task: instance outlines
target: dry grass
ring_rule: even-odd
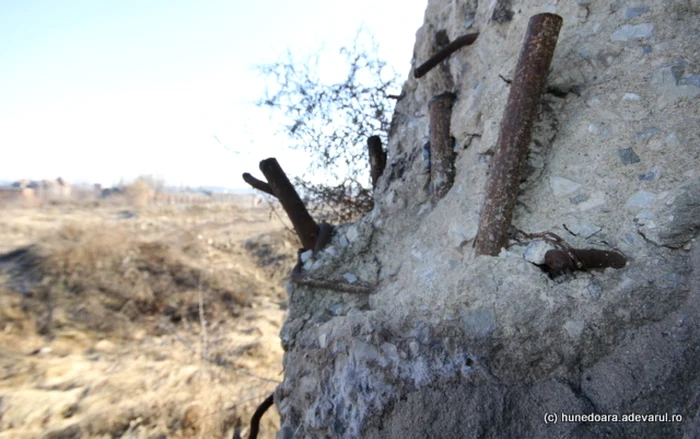
[[[0,239],[22,249],[0,261],[0,438],[33,437],[126,437],[143,438],[230,437],[235,425],[245,426],[256,406],[273,390],[281,376],[281,352],[278,335],[285,305],[278,271],[291,267],[296,243],[279,231],[281,225],[268,221],[264,209],[248,210],[228,204],[191,209],[150,207],[125,215],[121,206],[79,210],[53,206],[46,210],[0,210]],[[265,416],[262,437],[273,437],[278,421],[272,410]],[[260,248],[269,256],[260,260]]]
[[[135,181],[124,187],[124,193],[128,201],[135,206],[145,206],[154,197],[155,193],[154,189],[145,181],[142,179],[136,179]]]

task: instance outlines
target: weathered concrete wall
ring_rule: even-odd
[[[376,210],[355,224],[339,227],[331,246],[307,265],[306,274],[331,279],[356,279],[378,285],[374,294],[367,296],[289,286],[291,308],[281,335],[285,349],[285,379],[274,398],[283,420],[282,437],[681,437],[700,436],[700,244],[697,240],[700,216],[700,1],[665,0],[630,2],[594,0],[533,2],[525,1],[430,0],[416,43],[414,65],[424,62],[436,49],[436,34],[443,30],[451,39],[474,30],[481,32],[475,44],[459,51],[420,80],[408,78],[394,116],[386,171],[378,183]],[[542,104],[512,224],[527,232],[555,231],[576,248],[618,249],[630,260],[626,268],[569,273],[552,278],[524,257],[527,243],[514,243],[498,257],[475,257],[473,247],[491,159],[528,18],[539,12],[556,12],[564,20]],[[433,207],[421,148],[428,139],[428,103],[432,96],[447,91],[457,93],[450,126],[456,141],[455,184],[446,196]],[[544,423],[545,414],[631,414],[681,414],[682,423]]]

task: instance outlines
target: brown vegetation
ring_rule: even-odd
[[[154,198],[155,192],[147,183],[147,182],[141,179],[138,179],[124,187],[124,194],[131,203],[136,206],[145,206],[150,200]]]
[[[246,427],[254,408],[274,389],[281,373],[281,351],[278,335],[286,299],[281,280],[294,263],[294,238],[266,216],[266,209],[222,203],[202,206],[144,207],[133,213],[121,205],[80,209],[59,205],[36,209],[0,209],[0,438],[19,437],[230,437],[235,426]],[[272,437],[279,420],[271,412],[263,419],[261,437]]]

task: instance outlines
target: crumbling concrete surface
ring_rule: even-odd
[[[290,310],[281,334],[285,351],[285,380],[276,391],[275,402],[283,421],[280,437],[410,438],[439,437],[631,437],[700,437],[700,95],[700,3],[694,0],[650,0],[633,3],[597,0],[531,2],[525,1],[430,0],[416,41],[414,65],[419,65],[439,49],[436,36],[453,38],[478,30],[477,42],[460,50],[419,80],[409,77],[395,111],[385,172],[377,183],[375,209],[356,223],[339,226],[326,250],[306,261],[303,275],[343,282],[375,285],[372,294],[355,294],[289,284]],[[513,239],[498,257],[475,256],[473,245],[484,200],[486,182],[514,70],[529,17],[540,12],[554,12],[564,19],[542,102],[513,219],[513,226],[527,233],[554,232],[576,248],[615,250],[628,258],[624,268],[553,273],[538,266],[549,242]],[[437,204],[430,203],[430,183],[421,152],[428,137],[428,104],[431,97],[444,92],[456,93],[450,128],[455,140],[455,184]],[[640,416],[659,415],[649,423]]]

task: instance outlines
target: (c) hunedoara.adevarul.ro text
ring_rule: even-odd
[[[677,422],[682,422],[684,417],[680,414],[671,414],[667,413],[659,414],[642,414],[638,413],[616,414],[602,414],[598,413],[578,414],[572,414],[548,412],[544,414],[544,420],[545,424],[555,424],[559,422],[566,423],[597,422],[647,422],[654,423]]]

